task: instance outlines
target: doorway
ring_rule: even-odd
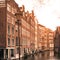
[[[0,49],[0,58],[4,58],[4,50],[2,49]]]

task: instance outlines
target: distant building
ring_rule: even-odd
[[[54,52],[56,53],[60,53],[60,26],[58,26],[55,32],[54,39]]]
[[[47,41],[45,36],[46,32],[45,34],[46,28],[46,27],[40,24],[38,24],[38,49],[41,50],[45,50],[47,45],[47,42],[45,41]]]
[[[41,50],[52,50],[54,47],[54,40],[53,37],[54,39],[54,35],[53,31],[48,28],[47,28],[44,26],[40,24],[38,24],[38,41],[37,39],[38,43],[38,49]]]

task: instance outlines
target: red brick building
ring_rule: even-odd
[[[58,26],[55,31],[54,36],[54,52],[56,53],[60,53],[60,26]]]
[[[24,6],[20,7],[18,7],[18,6],[14,0],[6,0],[4,1],[0,0],[0,4],[1,2],[0,7],[0,13],[1,11],[0,16],[0,29],[1,27],[0,32],[0,58],[3,59],[1,58],[6,59],[12,59],[10,60],[15,59],[19,59],[17,58],[24,56],[24,52],[30,53],[29,52],[31,53],[34,49],[35,51],[35,19],[34,21],[35,18],[33,10],[30,14],[28,11],[26,13],[25,10]],[[17,17],[18,16],[14,16],[17,14],[21,15]],[[20,22],[17,21],[18,19],[19,21]],[[19,54],[19,52],[20,53],[20,57]],[[20,45],[19,43],[20,40]],[[19,51],[20,49],[20,52]]]
[[[46,27],[40,24],[38,24],[38,49],[41,50],[45,49],[45,45],[46,47],[45,43],[46,39],[45,41],[45,33]]]
[[[37,39],[38,43],[38,49],[41,50],[53,50],[54,46],[54,32],[48,28],[47,28],[44,26],[40,24],[38,24],[38,41]]]
[[[10,0],[0,0],[0,13],[1,11],[0,16],[0,25],[1,23],[0,28],[1,28],[0,31],[1,38],[0,39],[0,51],[1,49],[0,54],[1,55],[0,58],[6,59],[4,58],[10,58],[13,59],[11,57],[15,58],[15,52],[14,54],[16,46],[14,45],[16,45],[15,42],[15,23],[16,19],[14,15],[18,10],[18,6],[15,2],[14,0],[8,1]]]

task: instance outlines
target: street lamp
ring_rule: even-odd
[[[21,28],[20,30],[21,26],[21,20],[20,19],[21,13],[16,13],[15,15],[17,19],[16,23],[18,24],[18,34],[19,46],[19,60],[20,60],[20,47],[21,35]],[[19,27],[20,27],[20,28],[19,29]]]

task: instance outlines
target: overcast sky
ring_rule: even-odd
[[[24,5],[26,10],[27,12],[27,10],[31,12],[31,10],[34,10],[35,15],[37,18],[39,22],[39,23],[53,30],[55,30],[57,26],[60,26],[60,0],[15,0],[19,5],[20,6]]]

